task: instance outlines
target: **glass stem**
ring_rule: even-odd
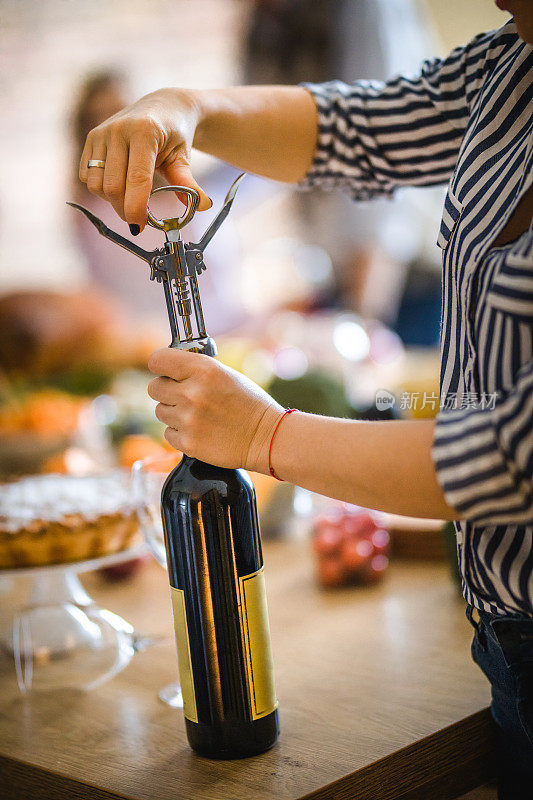
[[[64,569],[60,570],[53,570],[48,573],[44,572],[35,576],[31,593],[31,605],[43,605],[63,603],[72,603],[81,607],[86,607],[92,605],[93,601],[83,587],[75,570],[71,569]]]

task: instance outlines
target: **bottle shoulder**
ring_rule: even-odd
[[[249,494],[255,493],[253,484],[247,472],[242,469],[233,469],[215,466],[189,457],[184,457],[180,463],[168,476],[163,487],[163,497],[175,492],[202,494],[214,490],[226,495],[231,495],[244,493]]]

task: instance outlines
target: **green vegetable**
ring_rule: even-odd
[[[274,378],[268,387],[268,391],[279,404],[287,408],[292,407],[309,413],[344,418],[353,416],[353,409],[348,400],[342,383],[324,371],[315,369],[307,372],[301,377],[291,380]]]

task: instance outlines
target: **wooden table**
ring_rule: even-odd
[[[165,642],[136,655],[128,667],[114,679],[94,691],[23,697],[16,694],[9,679],[3,676],[0,695],[0,797],[6,800],[55,800],[123,798],[142,800],[292,800],[296,798],[379,800],[442,800],[452,798],[492,777],[488,684],[469,657],[471,631],[444,564],[394,564],[384,584],[370,588],[323,591],[316,586],[308,546],[302,543],[272,543],[264,547],[273,646],[282,731],[279,743],[269,753],[250,759],[225,763],[197,757],[187,745],[181,711],[174,711],[157,700],[157,690],[177,676],[166,575],[159,566],[151,562],[131,582],[110,584],[94,573],[82,579],[98,602],[129,619],[139,631],[169,636]]]

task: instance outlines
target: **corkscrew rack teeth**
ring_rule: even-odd
[[[232,205],[238,188],[246,173],[241,173],[230,187],[220,211],[197,243],[183,243],[180,230],[192,220],[198,207],[200,197],[196,190],[182,186],[164,186],[153,190],[150,196],[163,191],[177,192],[187,198],[186,210],[182,216],[158,219],[147,206],[148,225],[164,232],[166,240],[163,247],[148,251],[112,230],[90,211],[77,203],[67,202],[71,206],[82,212],[102,235],[148,263],[150,267],[150,279],[163,284],[172,337],[171,347],[190,350],[216,356],[216,345],[206,331],[197,278],[206,268],[204,261],[204,250],[227,217]]]

